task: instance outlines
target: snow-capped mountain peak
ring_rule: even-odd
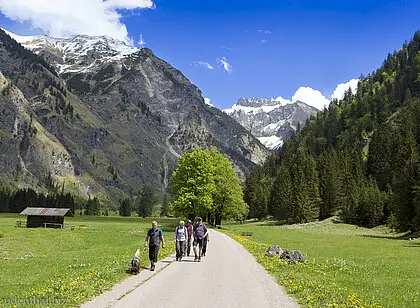
[[[279,147],[288,139],[292,136],[298,125],[304,125],[307,119],[318,111],[316,108],[312,107],[301,101],[292,102],[281,97],[275,99],[255,98],[241,98],[231,108],[223,110],[229,115],[246,128],[268,148],[273,150]]]
[[[105,62],[117,61],[140,50],[139,48],[133,47],[122,41],[106,36],[97,36],[79,35],[69,38],[53,38],[45,35],[29,36],[20,36],[5,30],[7,34],[21,44],[21,45],[37,54],[41,54],[52,62],[56,67],[57,71],[61,74],[68,72],[84,71],[96,68],[97,65],[101,65]]]

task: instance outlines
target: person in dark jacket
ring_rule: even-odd
[[[194,226],[193,231],[194,240],[193,243],[193,248],[195,256],[194,262],[200,262],[201,260],[202,251],[203,247],[203,242],[207,235],[208,235],[208,231],[207,228],[203,222],[201,217],[197,217],[197,224]],[[199,246],[199,250],[197,252],[197,246]]]
[[[186,225],[188,236],[187,242],[186,244],[186,248],[184,252],[184,257],[185,255],[190,256],[191,245],[192,243],[193,230],[193,226],[191,220],[188,220],[187,224]]]
[[[157,228],[157,222],[153,220],[152,224],[152,228],[148,230],[148,232],[145,241],[145,245],[146,247],[148,243],[149,245],[149,258],[151,262],[151,265],[150,270],[153,271],[155,270],[155,263],[157,263],[158,258],[158,254],[160,243],[162,243],[162,248],[164,248],[164,241],[163,234],[161,229]]]

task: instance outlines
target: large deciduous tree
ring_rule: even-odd
[[[223,219],[229,219],[240,220],[244,219],[248,212],[248,207],[243,198],[243,191],[239,179],[238,179],[230,161],[214,149],[210,153],[212,157],[214,168],[214,180],[216,187],[216,189],[213,194],[213,205],[210,214],[214,219],[215,225],[220,225]]]
[[[209,223],[216,224],[221,224],[222,219],[230,219],[241,220],[248,214],[248,207],[243,198],[243,191],[239,180],[229,160],[215,150],[205,151],[196,148],[194,151],[186,153],[180,158],[178,167],[171,178],[172,188],[176,193],[176,197],[171,206],[174,213],[178,215],[182,215],[191,218],[197,216],[206,217]]]
[[[213,194],[216,190],[216,186],[214,180],[214,168],[212,156],[208,152],[197,148],[194,151],[183,154],[179,161],[178,167],[171,177],[172,188],[176,193],[176,197],[172,204],[171,208],[176,215],[183,215],[191,218],[196,216],[205,214],[211,210],[213,201]]]

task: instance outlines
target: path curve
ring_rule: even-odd
[[[193,257],[185,257],[182,262],[174,262],[164,269],[118,300],[114,300],[109,307],[139,307],[147,307],[152,304],[156,307],[169,308],[184,307],[194,303],[201,307],[260,307],[275,307],[290,308],[299,307],[294,300],[290,298],[268,273],[256,262],[255,258],[238,243],[229,237],[219,232],[211,230],[207,256],[202,258],[202,263],[193,263]]]

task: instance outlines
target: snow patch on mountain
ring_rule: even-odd
[[[240,98],[237,103],[230,108],[223,111],[229,115],[246,128],[268,148],[274,150],[283,145],[283,143],[291,137],[298,126],[303,126],[308,118],[319,111],[319,110],[303,102],[299,101],[292,102],[281,97],[275,99],[253,98]]]
[[[215,104],[214,106],[211,102],[211,99],[209,98],[204,97],[204,101],[206,105],[213,107],[217,108],[215,106]]]
[[[268,149],[275,150],[282,146],[284,142],[280,137],[274,135],[274,136],[265,137],[261,137],[257,138],[260,142],[268,148]]]
[[[111,62],[118,61],[139,51],[139,48],[133,47],[122,41],[106,36],[96,36],[80,35],[70,38],[54,38],[43,35],[33,36],[20,36],[5,30],[7,34],[21,44],[21,45],[37,54],[48,52],[55,55],[56,59],[53,61],[59,74],[92,71],[105,62]]]

